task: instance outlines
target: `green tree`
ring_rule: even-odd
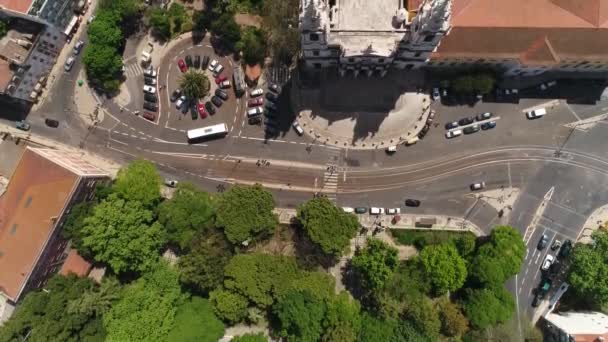
[[[145,207],[150,208],[154,207],[160,199],[160,193],[161,179],[154,165],[148,161],[141,158],[130,163],[126,168],[122,168],[118,173],[114,186],[114,192],[118,194],[123,198],[130,201],[138,201]]]
[[[236,50],[242,51],[244,62],[249,65],[263,64],[267,49],[266,42],[266,38],[263,31],[255,27],[251,26],[243,30],[240,41],[236,45]]]
[[[177,189],[170,200],[165,201],[160,204],[158,208],[158,220],[165,228],[167,240],[183,249],[187,249],[189,245],[196,235],[207,230],[212,225],[214,216],[214,211],[209,194],[198,190],[191,183],[179,183]]]
[[[126,201],[113,194],[94,208],[93,215],[84,220],[84,226],[81,231],[83,238],[83,246],[92,252],[96,261],[107,263],[116,273],[131,271],[142,272],[147,270],[154,265],[159,255],[159,250],[163,243],[163,238],[160,224],[153,222],[153,216],[152,212],[142,207],[141,203],[134,201]]]
[[[277,329],[279,336],[283,337],[290,341],[319,341],[323,330],[322,324],[327,310],[326,302],[307,291],[290,291],[280,298],[273,308],[273,312],[277,319],[278,325]]]
[[[116,76],[121,72],[122,64],[122,58],[114,47],[97,44],[89,44],[85,49],[83,57],[83,62],[86,68],[87,76],[92,82],[102,87],[107,82],[114,80]],[[109,91],[113,91],[117,89],[106,89]]]
[[[479,247],[471,266],[471,276],[476,283],[483,286],[501,286],[508,279],[519,272],[525,256],[526,251],[526,247],[520,232],[509,226],[497,226],[491,233],[489,241]]]
[[[200,297],[193,297],[177,308],[175,319],[175,323],[170,331],[166,340],[169,342],[214,342],[219,341],[224,334],[224,325],[213,312],[212,306],[208,300]]]
[[[249,240],[254,240],[263,238],[270,235],[278,224],[278,220],[273,211],[275,203],[271,193],[265,190],[261,185],[257,184],[253,186],[243,186],[237,185],[221,195],[218,200],[216,214],[216,224],[224,229],[226,236],[231,243],[235,244],[239,244]]]
[[[490,93],[494,87],[496,80],[492,75],[486,74],[480,74],[473,77],[473,81],[472,83],[473,89],[477,94],[484,95]]]
[[[608,264],[608,232],[604,229],[596,230],[592,235],[592,244],[576,244],[571,255],[571,260],[570,272],[568,276],[568,280],[573,290],[587,301],[595,304],[601,306],[608,304]]]
[[[451,337],[463,336],[468,331],[468,322],[458,306],[445,297],[443,297],[437,301],[437,306],[441,323],[441,334]]]
[[[153,269],[134,282],[126,286],[120,295],[120,298],[103,317],[104,326],[108,332],[106,341],[110,342],[117,341],[161,341],[166,339],[169,333],[174,328],[175,316],[178,308],[186,298],[181,292],[177,272],[164,262],[158,262]]]
[[[460,255],[465,261],[470,262],[475,254],[476,242],[476,237],[472,234],[461,234],[461,236],[453,240],[453,242]]]
[[[467,290],[467,295],[464,304],[464,311],[472,326],[478,329],[484,329],[495,324],[504,322],[510,319],[514,313],[515,305],[513,298],[503,287],[498,287],[493,289],[484,288],[484,289]]]
[[[221,232],[214,232],[207,235],[200,235],[191,245],[187,254],[183,255],[178,261],[178,265],[180,272],[180,278],[182,282],[198,291],[206,293],[220,286],[223,280],[224,269],[232,257],[231,247]]]
[[[204,73],[192,68],[191,68],[180,76],[179,83],[180,87],[185,95],[190,99],[200,99],[204,97],[208,94],[210,87],[210,83],[207,77]]]
[[[121,29],[116,25],[119,21],[119,17],[115,14],[113,12],[101,11],[89,25],[87,29],[87,33],[89,38],[89,43],[91,44],[110,47],[117,47],[121,45],[124,38]]]
[[[15,311],[11,318],[0,328],[0,341],[65,341],[69,342],[86,341],[104,341],[105,331],[101,323],[101,317],[92,312],[83,313],[74,311],[65,311],[71,301],[77,300],[85,293],[94,289],[95,285],[89,278],[80,278],[72,274],[66,277],[59,275],[52,277],[42,291],[37,291],[28,293]]]
[[[328,301],[326,316],[323,323],[324,331],[321,341],[326,342],[352,342],[356,341],[361,327],[360,306],[358,302],[350,297],[348,292],[343,291],[337,296]]]
[[[72,207],[64,223],[61,232],[62,236],[67,240],[71,240],[72,245],[83,257],[91,257],[91,251],[83,246],[81,231],[84,225],[84,220],[92,214],[95,203],[93,202],[81,202]]]
[[[365,248],[357,253],[352,260],[352,264],[355,269],[362,277],[364,287],[370,291],[377,290],[383,288],[385,283],[391,278],[399,263],[398,258],[398,253],[396,249],[377,239],[369,239]]]
[[[240,28],[234,19],[234,14],[231,12],[225,12],[215,19],[211,24],[211,30],[213,34],[222,38],[222,40],[228,47],[233,48],[237,42],[241,39],[241,33]]]
[[[268,338],[262,333],[255,334],[249,333],[247,334],[242,335],[238,336],[236,336],[230,341],[233,342],[268,342]]]
[[[265,0],[263,11],[263,29],[267,31],[268,43],[273,55],[273,60],[290,65],[294,56],[297,56],[300,46],[299,17],[299,0]]]
[[[105,277],[100,286],[96,286],[88,289],[79,297],[68,302],[67,309],[68,313],[85,315],[89,317],[102,317],[111,307],[113,303],[119,299],[120,284],[115,278]]]
[[[398,323],[398,321],[392,319],[384,320],[377,317],[366,312],[363,312],[361,316],[361,327],[358,339],[361,342],[393,342],[395,333]]]
[[[416,327],[413,322],[409,321],[400,321],[396,327],[394,332],[394,336],[393,341],[398,342],[423,342],[434,341],[438,338],[433,338],[426,336],[420,331]]]
[[[323,253],[333,256],[338,256],[346,252],[352,238],[356,235],[359,225],[357,219],[354,214],[345,213],[342,209],[338,207],[325,196],[320,196],[308,201],[300,206],[297,211],[297,217],[309,239],[318,246]]]
[[[467,275],[467,271],[465,262],[451,242],[437,245],[431,245],[424,248],[417,259],[425,275],[430,279],[434,292],[438,294],[443,294],[449,291],[453,291],[459,289],[463,285]]]
[[[222,289],[218,289],[210,293],[210,300],[213,305],[215,313],[222,319],[230,323],[237,323],[242,321],[246,318],[248,303],[247,298],[237,293]]]
[[[434,340],[438,337],[441,326],[441,322],[439,318],[439,314],[436,308],[432,302],[428,297],[423,297],[414,302],[406,308],[405,314],[405,318],[410,321],[414,328],[423,335],[433,340]]]
[[[170,19],[166,12],[162,9],[157,7],[152,7],[154,8],[150,8],[149,12],[147,13],[150,26],[151,26],[155,33],[157,33],[161,38],[167,39],[171,37],[171,24]]]

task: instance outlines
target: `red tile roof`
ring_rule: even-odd
[[[30,7],[33,1],[34,0],[0,0],[0,6],[14,11],[26,14]]]
[[[91,264],[81,257],[75,249],[71,249],[59,273],[63,275],[68,275],[69,273],[73,273],[81,277],[87,276],[92,266]]]
[[[7,190],[0,198],[0,290],[13,301],[17,301],[32,271],[52,232],[56,222],[78,181],[78,177],[73,173],[42,157],[28,147],[24,153],[9,183]]]

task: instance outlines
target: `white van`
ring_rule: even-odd
[[[371,207],[370,210],[370,214],[373,215],[379,215],[384,214],[385,211],[384,208]]]
[[[526,115],[528,119],[534,119],[539,118],[543,116],[547,113],[545,108],[540,108],[530,111],[526,112]]]
[[[354,213],[354,208],[350,207],[342,207],[343,211],[347,213]]]
[[[454,129],[456,130],[449,131],[445,133],[446,138],[449,139],[462,135],[462,130],[460,129]]]

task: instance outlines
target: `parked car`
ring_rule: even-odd
[[[222,104],[222,100],[218,97],[217,96],[213,96],[211,99],[211,101],[215,106],[219,108]]]
[[[88,24],[89,24],[94,20],[96,16],[94,15],[92,15],[88,18],[87,23]]]
[[[181,112],[182,114],[186,114],[188,111],[190,107],[190,100],[188,99],[186,99],[183,103],[181,107]]]
[[[146,85],[143,86],[143,91],[151,94],[155,94],[156,92],[156,88],[152,86]]]
[[[547,246],[548,242],[548,237],[546,234],[542,234],[540,239],[537,245],[537,249],[540,250],[542,250]]]
[[[248,109],[246,113],[247,117],[259,116],[259,115],[263,114],[263,111],[262,107],[256,107]]]
[[[384,208],[372,207],[370,209],[370,214],[373,215],[377,215],[384,214],[385,212]]]
[[[186,101],[186,97],[187,96],[183,95],[182,96],[178,98],[179,99],[175,102],[175,106],[178,110],[179,109],[183,106]]]
[[[206,112],[204,103],[198,102],[197,106],[198,112],[199,114],[201,119],[203,119],[207,117],[207,112]]]
[[[16,121],[15,126],[16,128],[24,131],[28,131],[30,128],[30,124],[24,120],[19,120],[21,121]]]
[[[459,123],[456,121],[452,122],[449,122],[445,124],[445,129],[447,130],[455,128],[459,126]]]
[[[390,145],[392,146],[388,146],[385,151],[386,151],[387,155],[388,153],[389,155],[397,152],[397,146],[395,145]]]
[[[198,118],[199,114],[197,106],[197,103],[194,101],[193,100],[190,104],[190,111],[192,120],[196,120]]]
[[[248,121],[249,125],[260,125],[262,122],[262,118],[259,116],[255,116],[257,117],[252,117],[248,118]]]
[[[459,125],[464,126],[473,123],[475,120],[475,118],[473,117],[467,117],[460,119],[458,122]]]
[[[156,103],[158,102],[158,100],[156,96],[154,94],[144,93],[144,100],[149,102]]]
[[[354,208],[350,207],[342,207],[342,210],[347,213],[354,213]]]
[[[488,119],[492,117],[492,113],[488,112],[487,112],[476,115],[476,120],[478,121],[482,121]]]
[[[249,92],[251,97],[255,97],[263,95],[263,93],[264,93],[262,88],[257,88]]]
[[[272,102],[276,102],[278,99],[278,95],[274,93],[270,92],[269,92],[265,94],[266,98],[266,99]]]
[[[268,87],[269,90],[274,92],[278,94],[280,93],[281,89],[279,85],[272,83],[274,84],[270,84]]]
[[[480,130],[480,126],[476,124],[475,125],[469,126],[464,128],[463,131],[464,134],[472,134],[477,132]]]
[[[356,207],[355,209],[355,213],[358,214],[363,214],[367,213],[368,209],[369,208],[363,207]]]
[[[400,208],[387,208],[386,210],[387,214],[392,215],[396,215],[401,213]]]
[[[75,43],[73,50],[74,55],[78,55],[81,51],[85,43],[81,40],[80,40]]]
[[[267,125],[265,127],[265,131],[267,135],[272,136],[276,135],[278,131],[276,127],[277,126],[273,126]]]
[[[534,298],[531,304],[533,308],[534,307],[538,307],[542,299],[541,298],[539,293],[537,293],[534,297]]]
[[[265,105],[266,109],[268,109],[270,111],[277,111],[278,109],[276,105],[277,104],[275,104],[271,102],[266,102]]]
[[[231,87],[231,84],[229,80],[226,80],[222,81],[219,85],[219,87],[223,89],[227,89]]]
[[[157,82],[155,78],[144,77],[144,84],[154,86],[158,83]]]
[[[561,241],[556,239],[551,246],[551,250],[553,251],[557,250],[562,246],[562,242]]]
[[[215,78],[215,83],[218,85],[224,81],[227,80],[227,76],[223,75],[219,75],[219,76]]]
[[[200,68],[201,64],[201,60],[200,55],[196,55],[194,58],[193,66],[196,68]]]
[[[493,128],[496,127],[496,121],[488,121],[490,122],[486,122],[481,125],[481,129],[484,130],[488,130]]]
[[[165,185],[169,187],[173,187],[173,188],[177,186],[178,185],[178,181],[176,180],[165,180]]]
[[[561,247],[561,248],[558,255],[559,255],[559,257],[565,258],[569,256],[572,249],[572,241],[570,240],[566,240]]]
[[[45,120],[45,124],[50,127],[57,128],[59,125],[59,121],[54,119],[46,118]]]
[[[206,56],[203,56],[202,62],[201,69],[206,69],[208,67],[209,63],[209,56],[205,55]]]
[[[224,69],[223,65],[219,64],[218,64],[213,71],[214,76],[218,77],[216,76],[220,74],[221,74],[221,73]]]
[[[205,101],[205,107],[207,111],[210,115],[214,115],[216,113],[216,109],[214,107],[211,103],[212,102],[207,101],[206,103]]]
[[[440,99],[440,95],[439,88],[433,88],[432,93],[432,100],[435,100],[433,101]]]
[[[144,111],[144,114],[143,112],[142,117],[150,121],[154,121],[155,119],[155,114],[148,112]]]
[[[192,57],[191,55],[187,55],[185,58],[185,62],[188,68],[192,67],[193,63],[192,65]]]
[[[143,104],[143,108],[153,112],[156,112],[158,109],[158,107],[156,103],[149,102],[145,101]]]
[[[247,104],[248,104],[248,107],[254,107],[263,105],[264,101],[265,100],[261,97],[257,97],[259,98],[254,98],[249,100]]]
[[[147,68],[143,71],[144,76],[151,77],[155,77],[157,76],[157,72],[151,67]]]
[[[208,66],[208,70],[213,72],[219,63],[217,60],[213,59],[209,64]]]
[[[449,131],[445,133],[446,138],[449,139],[462,135],[463,131],[461,129],[457,129],[455,130]]]
[[[178,62],[178,66],[181,72],[184,73],[186,72],[188,68],[187,68],[186,64],[183,59],[179,59]]]
[[[547,254],[542,264],[541,269],[543,271],[547,271],[551,265],[555,260],[554,256],[550,254]]]
[[[297,121],[293,123],[292,126],[298,135],[300,135],[300,136],[304,134],[304,130],[298,122]]]
[[[170,99],[171,102],[175,102],[181,95],[181,90],[179,89],[175,89],[172,93]]]
[[[540,108],[530,111],[526,112],[526,117],[531,120],[534,119],[540,118],[546,114],[546,109],[544,108]]]
[[[274,120],[276,119],[269,117],[268,117],[264,119],[264,123],[269,126],[273,126],[277,127],[278,125],[277,121]]]
[[[72,68],[75,62],[75,57],[73,56],[69,56],[71,57],[68,57],[64,65],[64,70],[67,72],[69,72]]]
[[[421,203],[421,201],[414,199],[406,199],[405,201],[405,205],[409,207],[419,207]]]
[[[228,98],[229,97],[227,92],[223,90],[219,89],[216,89],[215,94],[215,95],[219,97],[223,100],[226,101]]]
[[[480,182],[474,183],[470,185],[470,189],[473,191],[481,190],[481,189],[485,188],[485,182],[481,181],[483,182]]]

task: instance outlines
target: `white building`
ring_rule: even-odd
[[[608,341],[608,316],[599,312],[566,312],[557,314],[551,313],[545,317],[547,328],[546,340],[552,341],[577,342],[601,342]]]

